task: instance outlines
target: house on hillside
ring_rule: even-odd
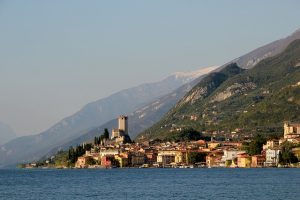
[[[280,143],[279,144],[279,140],[275,139],[271,139],[273,140],[268,140],[267,143],[263,145],[263,150],[272,149],[273,148],[277,148],[278,147]]]
[[[300,138],[300,123],[291,123],[285,122],[284,125],[284,139],[287,139]]]

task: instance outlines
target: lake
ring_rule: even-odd
[[[44,199],[48,200],[59,199],[67,200],[80,199],[108,199],[112,200],[127,199],[145,200],[156,199],[176,200],[187,199],[241,199],[245,200],[249,199],[270,200],[282,199],[287,200],[300,200],[300,169],[108,169],[62,170],[16,169],[14,170],[0,170],[0,199],[7,199],[11,200],[22,199]]]

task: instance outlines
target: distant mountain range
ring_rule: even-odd
[[[0,123],[0,145],[5,143],[15,138],[16,136],[15,132],[13,131],[11,127],[1,122]]]
[[[240,68],[235,62],[221,68],[221,69],[211,73],[204,78],[189,92],[157,123],[140,134],[139,138],[144,137],[152,139],[179,139],[181,130],[193,128],[197,130],[230,132],[236,129],[241,129],[245,132],[251,133],[260,132],[264,133],[281,132],[284,121],[300,121],[300,38],[289,44],[284,51],[276,55],[262,60],[252,68],[248,69]]]
[[[13,140],[4,145],[0,146],[0,166],[14,164],[20,162],[25,162],[38,159],[48,153],[52,149],[56,149],[90,131],[92,131],[109,121],[122,114],[132,113],[137,110],[154,102],[185,84],[189,83],[196,78],[213,70],[217,67],[210,67],[191,72],[177,72],[158,82],[143,84],[139,86],[121,91],[103,99],[88,104],[79,111],[73,115],[64,119],[52,127],[48,130],[37,135],[20,137]],[[150,122],[148,126],[152,125]]]
[[[235,77],[241,76],[246,73],[241,68],[246,69],[251,69],[259,63],[263,63],[270,57],[281,54],[286,47],[295,39],[300,39],[300,31],[297,31],[289,37],[270,43],[232,61],[222,66],[217,69],[213,68],[203,71],[188,73],[176,73],[159,82],[140,85],[140,86],[121,91],[108,97],[89,104],[73,115],[64,119],[46,131],[37,135],[16,138],[0,147],[0,166],[10,165],[22,162],[27,162],[32,160],[36,160],[60,148],[65,148],[69,145],[75,145],[84,141],[92,139],[94,135],[101,133],[104,128],[109,128],[117,125],[114,118],[121,114],[130,114],[131,132],[133,137],[140,132],[144,135],[155,137],[160,137],[159,134],[173,126],[175,127],[181,123],[185,123],[190,122],[198,127],[199,123],[195,123],[190,120],[186,120],[189,115],[194,114],[198,117],[205,117],[207,112],[210,113],[210,104],[203,110],[204,103],[217,102],[221,100],[222,104],[235,97],[234,92],[245,94],[244,90],[251,91],[258,87],[256,82],[249,83],[244,80],[225,88],[222,87]],[[228,72],[222,70],[228,66],[237,67],[238,74],[225,74]],[[210,75],[208,78],[202,76],[211,70],[222,73],[216,79]],[[207,85],[207,91],[198,88],[206,80],[208,84],[210,80],[218,85]],[[210,114],[206,121],[213,124],[222,115],[214,116],[210,119]],[[259,79],[268,79],[269,75],[269,71],[262,71]],[[191,107],[182,105],[182,98],[196,106]],[[227,118],[235,122],[236,118]],[[199,101],[202,97],[206,101]],[[235,112],[244,112],[240,109]],[[194,90],[188,91],[194,86]],[[150,129],[146,129],[154,124]],[[232,112],[227,113],[231,116]],[[200,77],[197,81],[194,79]],[[163,117],[161,121],[157,123],[161,118]],[[260,95],[257,95],[258,100]],[[232,109],[229,111],[236,111]],[[238,102],[232,102],[238,104]]]
[[[192,81],[182,86],[170,93],[165,95],[134,111],[133,113],[129,114],[129,136],[133,139],[142,131],[148,128],[160,120],[163,115],[167,113],[190,89],[202,79],[206,75],[203,75]],[[93,129],[75,139],[55,148],[48,152],[47,156],[51,155],[59,150],[66,149],[71,146],[75,146],[84,142],[93,141],[94,137],[102,134],[105,128],[112,130],[112,128],[117,127],[117,119],[113,119],[99,127]],[[215,67],[211,67],[210,70],[217,68]]]

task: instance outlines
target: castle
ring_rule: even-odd
[[[117,143],[126,143],[131,142],[131,140],[128,134],[128,116],[126,116],[122,115],[118,117],[118,128],[116,128],[112,129],[111,141],[112,140],[113,140]]]

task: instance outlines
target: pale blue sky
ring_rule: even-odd
[[[8,124],[20,135],[34,134],[46,129],[61,119],[77,111],[87,103],[106,96],[117,91],[143,83],[158,80],[173,72],[194,70],[205,66],[220,65],[271,41],[287,36],[300,27],[299,13],[300,7],[300,0],[253,0],[249,1],[233,0],[205,0],[183,1],[170,0],[128,1],[124,0],[100,1],[66,1],[58,0],[54,1],[28,0],[24,1],[0,0],[0,120]]]

